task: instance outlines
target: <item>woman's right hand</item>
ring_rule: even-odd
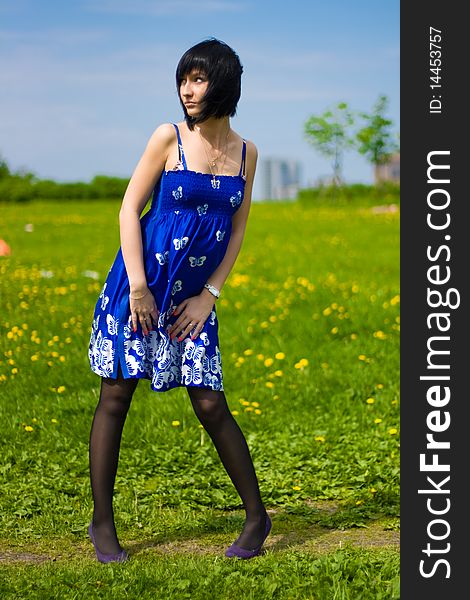
[[[138,323],[140,322],[144,336],[147,335],[152,328],[153,324],[158,325],[158,320],[160,312],[156,305],[154,297],[148,287],[147,290],[135,291],[129,294],[130,309],[131,313],[133,330],[136,331]],[[145,295],[139,299],[134,299],[130,297],[134,294],[140,296]]]

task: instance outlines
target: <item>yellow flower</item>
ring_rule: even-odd
[[[374,494],[378,491],[373,487],[371,488],[370,489],[370,493]]]
[[[380,418],[376,418],[374,421],[374,423],[378,424],[382,422],[382,419]]]
[[[33,431],[33,427],[32,427],[28,425],[24,427],[25,431],[29,431],[27,432]]]
[[[274,373],[274,375],[279,376],[279,377],[283,375],[283,371],[281,370],[276,370]]]
[[[309,361],[305,358],[303,358],[299,360],[299,364],[303,366],[307,366],[309,363]]]
[[[274,387],[274,383],[270,381],[266,381],[268,382],[265,382],[265,385],[270,388]]]
[[[398,430],[395,428],[390,428],[389,431],[388,431],[390,435],[394,435],[398,433]]]
[[[378,389],[382,389],[384,387],[383,384],[379,383],[377,385],[376,383],[376,388]]]
[[[246,412],[250,412],[254,410],[251,406],[247,406],[245,409]]]
[[[325,442],[325,436],[321,435],[315,436],[315,441],[322,442],[322,443]]]
[[[245,406],[249,406],[250,403],[244,399],[242,398],[239,400],[242,405]]]
[[[357,500],[356,503],[356,505],[360,505],[363,504],[364,501],[362,500]]]
[[[18,373],[18,369],[15,367],[11,370],[12,374],[14,374]]]
[[[248,356],[253,354],[253,350],[251,349],[246,349],[245,351],[244,349],[244,354]]]
[[[322,311],[323,313],[323,315],[327,316],[331,314],[332,312],[331,308],[329,307],[328,307]]]
[[[176,427],[180,425],[180,421],[176,420],[173,420],[172,422],[172,426]]]
[[[231,411],[232,415],[236,416],[237,414],[238,416],[239,412],[240,411],[235,410]]]
[[[251,405],[255,407],[259,407],[259,403],[257,402],[252,402]]]
[[[283,352],[278,352],[275,354],[275,358],[281,360],[285,358],[285,353]]]
[[[367,357],[363,354],[360,354],[358,357],[359,360],[365,360],[366,358]]]
[[[367,404],[373,404],[375,402],[374,398],[371,397],[366,400]]]
[[[273,364],[274,360],[273,358],[269,357],[264,360],[264,365],[267,366],[271,366]]]
[[[255,409],[255,414],[261,414],[262,411],[259,409]]]
[[[351,339],[355,340],[355,338],[356,340],[358,336],[356,335],[358,334],[353,333],[350,335]]]
[[[58,423],[57,419],[53,418],[51,420],[52,423]]]
[[[336,327],[334,327],[331,329],[331,333],[336,334],[338,331],[339,330],[338,327],[334,326]]]
[[[277,394],[273,396],[273,399],[276,400],[279,398],[279,395]]]
[[[66,386],[61,385],[63,386],[59,386],[57,389],[57,392],[60,393],[64,392],[66,388],[64,387]]]
[[[293,486],[292,485],[292,489],[297,491],[301,489],[301,487],[297,485]]]

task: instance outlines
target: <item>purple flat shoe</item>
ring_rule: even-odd
[[[225,551],[225,556],[230,557],[235,557],[243,559],[249,559],[254,557],[260,554],[261,549],[272,527],[272,523],[270,517],[266,511],[266,519],[265,534],[261,544],[252,550],[245,549],[238,546],[234,543]]]
[[[116,562],[123,562],[127,560],[128,556],[127,552],[123,549],[117,554],[106,554],[99,551],[96,545],[95,540],[93,533],[93,525],[91,521],[88,527],[88,532],[94,547],[98,560],[103,563]]]

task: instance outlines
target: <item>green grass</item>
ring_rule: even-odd
[[[99,389],[99,377],[90,371],[87,354],[93,309],[107,273],[119,247],[118,202],[39,202],[1,206],[0,236],[11,246],[11,256],[0,258],[0,298],[3,318],[0,322],[0,440],[0,591],[3,598],[200,598],[365,599],[399,598],[398,532],[399,499],[399,213],[375,213],[367,207],[302,206],[297,203],[253,203],[242,250],[217,302],[225,394],[251,449],[264,501],[274,523],[264,556],[248,561],[230,561],[222,553],[242,529],[244,512],[240,500],[207,434],[199,425],[184,387],[164,393],[151,392],[149,380],[140,381],[124,428],[113,508],[120,541],[132,556],[126,565],[100,565],[85,531],[93,510],[88,470],[88,438]],[[86,270],[99,272],[96,280],[86,276]],[[24,231],[27,223],[34,224],[33,232]]]

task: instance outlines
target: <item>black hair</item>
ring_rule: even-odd
[[[186,51],[181,58],[176,68],[176,83],[178,96],[184,112],[185,119],[189,129],[193,130],[195,124],[205,121],[208,117],[219,117],[229,116],[233,117],[236,113],[237,104],[241,95],[241,75],[243,71],[243,67],[238,56],[233,49],[224,42],[213,37],[197,44]],[[205,74],[208,79],[208,86],[202,102],[202,108],[199,114],[193,117],[188,114],[180,95],[180,82],[194,69],[200,71]]]

